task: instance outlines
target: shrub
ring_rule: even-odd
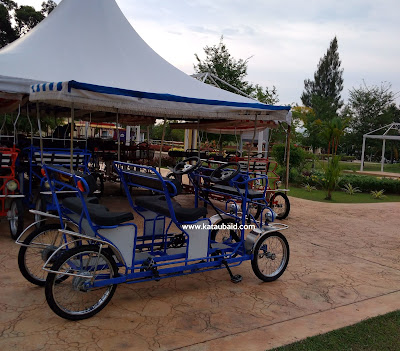
[[[348,194],[351,195],[353,195],[358,192],[362,192],[361,191],[358,187],[352,187],[354,186],[350,183],[348,183],[341,189],[344,191]]]
[[[386,197],[384,194],[384,190],[383,189],[379,191],[371,191],[371,196],[375,199],[382,199]]]
[[[340,179],[341,169],[340,165],[339,164],[339,158],[338,156],[334,156],[330,158],[329,158],[326,166],[324,166],[324,173],[325,177],[322,180],[322,184],[327,193],[326,199],[331,201],[331,194],[338,184]]]
[[[300,147],[297,147],[291,144],[290,149],[290,167],[292,168],[296,168],[296,169],[303,166],[306,156],[308,153]],[[286,148],[284,144],[277,144],[273,146],[272,151],[272,155],[279,165],[284,166],[285,166],[285,150]]]
[[[306,184],[304,184],[302,185],[304,189],[308,192],[312,192],[313,190],[317,190],[317,188],[316,187],[311,185],[308,183]]]
[[[378,191],[383,190],[387,193],[396,194],[400,194],[400,180],[386,178],[382,178],[382,179],[370,176],[354,175],[349,174],[347,175],[343,175],[339,183],[339,187],[344,187],[346,184],[351,183],[353,187],[357,187],[363,192],[369,193],[372,191]]]

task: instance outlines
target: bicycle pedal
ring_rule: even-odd
[[[237,283],[241,282],[243,278],[241,275],[235,275],[231,277],[231,281],[236,284]]]

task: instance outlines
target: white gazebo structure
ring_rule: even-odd
[[[384,168],[385,157],[384,156],[385,154],[386,140],[395,140],[400,141],[400,123],[393,123],[382,127],[370,132],[363,135],[363,140],[362,151],[360,171],[363,171],[364,165],[365,147],[367,138],[372,139],[376,139],[383,140],[382,152],[381,163],[381,172],[383,172]],[[399,135],[392,135],[388,133],[391,131],[395,131]],[[373,134],[381,130],[385,130],[383,134]]]

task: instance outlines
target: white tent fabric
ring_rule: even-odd
[[[7,92],[29,93],[32,101],[44,101],[69,107],[73,101],[76,107],[92,109],[97,106],[106,112],[121,108],[121,112],[170,118],[180,116],[190,118],[240,118],[245,114],[247,119],[254,119],[257,114],[259,119],[285,121],[290,107],[269,106],[200,82],[180,71],[163,59],[148,46],[135,31],[123,14],[114,0],[63,0],[47,18],[26,35],[0,50],[0,91]],[[62,89],[50,90],[51,82],[61,82]],[[36,88],[30,88],[34,83]]]

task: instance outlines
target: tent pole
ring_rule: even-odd
[[[40,143],[41,159],[41,163],[43,166],[43,146],[42,131],[41,127],[40,114],[39,103],[36,103],[37,120],[38,124],[39,134]]]
[[[89,115],[89,122],[85,121],[85,150],[87,150],[88,139],[89,135],[89,128],[91,121],[91,112]]]
[[[72,102],[71,109],[71,116],[70,135],[70,172],[73,173],[73,158],[74,152],[73,154],[74,148],[73,144],[74,132],[74,119],[75,115],[74,110],[74,105]]]
[[[27,103],[27,118],[30,125],[31,133],[31,146],[33,146],[33,127],[32,123],[30,119],[29,110],[29,103]]]
[[[270,129],[268,128],[266,129],[265,130],[265,149],[264,156],[267,160],[268,157],[269,145]]]
[[[256,115],[255,120],[253,135],[251,144],[250,144],[248,152],[247,171],[248,173],[250,169],[250,157],[251,149],[254,143],[257,127],[257,123],[258,115]]]
[[[198,156],[200,159],[200,149],[201,145],[200,134],[199,128],[200,120],[198,117],[197,126],[197,139],[198,143],[196,144],[198,144],[197,149],[198,147]]]
[[[21,110],[21,106],[19,103],[18,112],[16,119],[13,124],[14,130],[14,142],[13,140],[14,147],[16,145],[17,141],[17,123],[20,116]]]
[[[147,126],[147,143],[150,144],[150,126]]]
[[[119,109],[117,109],[116,120],[117,139],[118,146],[117,147],[117,153],[118,161],[120,161],[120,152],[121,150],[120,145],[120,141],[119,124]]]
[[[262,130],[260,130],[258,134],[258,138],[257,149],[258,154],[257,157],[263,157],[263,147],[264,135],[264,131]]]
[[[141,133],[141,129],[140,124],[139,126],[135,126],[135,135],[136,133],[135,137],[136,136],[135,140],[138,145],[141,141],[140,135]]]
[[[161,165],[162,151],[164,143],[165,134],[166,128],[166,117],[164,117],[164,121],[162,134],[162,138],[160,147],[159,158],[159,171],[161,174]]]
[[[383,139],[382,155],[381,162],[381,172],[385,171],[384,170],[384,165],[385,155],[386,139]]]
[[[288,189],[289,187],[289,174],[290,156],[290,143],[291,127],[292,126],[288,125],[287,134],[286,154],[286,174],[285,185],[285,189]]]
[[[362,172],[364,167],[364,163],[365,151],[366,137],[364,134],[363,138],[362,153],[361,158],[361,162],[360,171]]]

